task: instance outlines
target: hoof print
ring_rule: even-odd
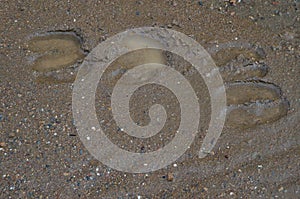
[[[281,89],[277,86],[273,84],[260,81],[254,81],[252,82],[240,82],[228,83],[226,86],[227,103],[228,107],[228,112],[226,124],[230,127],[241,129],[249,128],[254,127],[260,124],[268,123],[273,122],[283,117],[287,114],[289,107],[289,102],[281,96]]]
[[[74,67],[68,67],[81,62],[84,58],[86,54],[81,48],[81,38],[73,32],[63,32],[59,31],[57,32],[51,32],[44,34],[38,35],[31,38],[28,42],[28,50],[32,53],[33,61],[31,66],[32,70],[36,71],[36,83],[56,84],[71,83],[74,81],[76,72]]]
[[[219,70],[222,77],[226,82],[239,81],[252,79],[261,78],[263,77],[267,74],[268,70],[268,66],[262,63],[250,63],[252,64],[244,65],[233,65],[231,64],[220,68]]]
[[[246,58],[250,60],[252,60],[252,62],[257,61],[258,61],[264,58],[265,54],[265,53],[260,52],[260,50],[256,48],[257,49],[255,49],[251,47],[247,48],[233,47],[228,47],[230,48],[221,49],[217,52],[213,52],[212,57],[214,59],[217,66],[223,66],[235,59],[236,59],[241,55]]]
[[[254,127],[260,124],[274,122],[287,114],[289,107],[289,102],[282,97],[281,89],[274,84],[265,82],[260,79],[267,75],[268,71],[268,66],[261,61],[266,55],[262,48],[255,47],[247,43],[243,44],[237,43],[230,44],[226,43],[220,45],[218,50],[214,49],[211,50],[212,56],[219,67],[220,73],[226,85],[226,89],[228,112],[226,121],[226,125],[233,128],[242,129]]]
[[[33,61],[32,69],[39,72],[46,72],[60,69],[74,64],[81,60],[85,57],[85,53],[81,48],[81,41],[79,37],[75,33],[69,32],[53,32],[42,35],[39,35],[29,40],[28,45],[28,49],[32,52],[36,54],[37,58]]]
[[[240,129],[250,128],[262,124],[273,122],[283,117],[287,114],[289,107],[289,102],[285,99],[278,99],[278,100],[270,102],[257,102],[246,105],[247,104],[237,105],[233,105],[229,106],[228,110],[229,113],[227,118],[226,123],[229,127]]]
[[[263,82],[236,82],[234,83],[230,83],[226,85],[227,103],[229,105],[234,105],[248,103],[259,101],[274,101],[280,98],[281,94],[281,92],[280,88],[272,84]]]

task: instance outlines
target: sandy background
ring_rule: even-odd
[[[299,1],[251,1],[245,0],[235,5],[221,1],[49,1],[10,1],[0,0],[0,135],[1,150],[0,155],[0,198],[218,198],[259,198],[298,198],[300,193],[300,161],[299,109],[300,91],[298,82],[300,73],[299,56]],[[85,148],[77,135],[72,116],[72,83],[46,84],[36,82],[38,74],[30,69],[31,61],[27,46],[28,41],[36,35],[52,31],[74,31],[83,39],[82,47],[87,52],[92,50],[98,43],[115,34],[131,28],[145,26],[156,26],[174,29],[189,35],[205,47],[218,43],[239,40],[261,45],[267,53],[265,61],[271,68],[264,80],[272,82],[281,87],[283,94],[290,102],[290,109],[287,115],[274,123],[262,125],[246,130],[230,130],[222,135],[213,155],[203,159],[197,159],[196,155],[197,145],[174,165],[149,174],[131,174],[113,170],[94,159]]]

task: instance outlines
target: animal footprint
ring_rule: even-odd
[[[218,52],[213,54],[212,57],[220,67],[219,70],[225,83],[226,89],[228,112],[226,124],[231,127],[238,128],[247,128],[266,123],[273,122],[286,115],[289,107],[288,101],[282,97],[281,89],[277,86],[271,83],[265,82],[261,80],[268,72],[268,66],[259,61],[263,55],[261,49],[258,50],[246,48],[225,48]],[[224,64],[224,60],[226,61],[231,60],[225,64]]]
[[[273,122],[286,115],[289,107],[288,101],[282,97],[281,89],[276,85],[260,80],[268,73],[268,66],[259,61],[263,58],[264,54],[263,50],[258,48],[254,49],[250,44],[238,44],[236,45],[223,45],[220,51],[212,48],[208,49],[219,68],[220,73],[225,83],[226,89],[228,112],[226,124],[230,127],[237,128],[247,128],[266,123]],[[81,47],[81,40],[73,33],[69,32],[57,32],[38,36],[31,39],[28,44],[28,49],[33,52],[36,56],[33,62],[32,69],[39,72],[40,76],[37,77],[37,81],[43,83],[56,83],[54,84],[73,82],[76,75],[76,71],[67,67],[78,62],[84,58],[85,54]],[[171,63],[171,65],[182,65],[174,56],[172,61],[168,60],[167,54],[162,51],[153,49],[141,50],[135,50],[144,47],[160,47],[160,45],[148,39],[138,38],[130,38],[123,44],[132,50],[133,52],[119,58],[113,63],[111,68],[112,72],[107,76],[110,82],[114,85],[118,79],[123,74],[129,69],[137,65],[153,62],[162,64]],[[153,74],[147,78],[155,77],[157,75]],[[59,73],[62,68],[64,71]]]
[[[72,76],[70,77],[71,70],[66,67],[76,64],[85,57],[85,52],[81,48],[81,40],[75,33],[71,32],[51,32],[46,34],[36,36],[30,39],[28,43],[28,49],[33,55],[33,62],[31,66],[33,70],[38,72],[39,75],[35,81],[42,82],[62,83],[66,82],[73,81],[75,77]],[[62,69],[65,71],[58,71]]]
[[[286,115],[289,107],[288,101],[282,97],[282,93],[280,88],[272,83],[264,82],[266,81],[260,80],[268,74],[268,66],[261,61],[265,55],[264,51],[260,48],[256,48],[249,44],[241,43],[224,44],[221,49],[207,49],[211,54],[213,59],[219,67],[219,71],[224,81],[226,89],[227,103],[228,108],[226,126],[234,128],[249,128],[261,124],[273,122]],[[105,76],[109,77],[111,85],[105,88],[113,87],[121,76],[128,70],[135,66],[147,63],[155,63],[168,64],[186,76],[189,80],[194,82],[198,88],[206,85],[197,85],[194,80],[200,78],[196,70],[191,67],[190,64],[183,60],[182,58],[171,53],[153,49],[141,50],[133,51],[125,56],[119,57],[110,67],[111,72],[107,72]],[[137,48],[147,46],[160,47],[156,42],[152,42],[148,39],[144,40],[140,38],[136,40],[129,38],[128,42],[133,50]],[[160,75],[155,73],[155,68],[150,66],[149,71],[147,71],[147,79],[156,77]]]

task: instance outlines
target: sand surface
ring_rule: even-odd
[[[153,1],[147,0],[125,1],[16,1],[0,0],[0,194],[0,198],[260,198],[300,198],[300,90],[299,86],[300,66],[299,62],[300,54],[300,5],[300,1],[252,1],[248,0],[224,2],[220,1]],[[243,111],[233,114],[212,153],[205,158],[199,159],[197,155],[205,131],[207,119],[202,119],[200,133],[191,147],[182,157],[168,167],[145,174],[124,173],[110,168],[93,157],[82,143],[77,133],[72,114],[72,85],[82,58],[101,42],[114,35],[125,30],[145,26],[162,27],[177,30],[193,38],[205,48],[210,49],[219,44],[236,41],[253,44],[263,49],[265,56],[257,58],[268,66],[268,72],[262,67],[253,69],[251,74],[247,73],[243,77],[254,76],[277,87],[263,90],[258,84],[254,84],[254,90],[248,87],[231,90],[231,100],[235,102],[237,96],[243,96],[243,100],[250,101],[260,97],[289,103],[287,113],[285,105],[279,106],[263,102],[260,110],[265,114],[253,124],[256,116],[245,116]],[[131,103],[134,108],[132,118],[144,125],[148,124],[147,110],[151,104],[156,103],[169,106],[167,110],[171,117],[161,133],[151,140],[140,141],[120,133],[112,119],[109,104],[111,90],[126,68],[120,69],[117,62],[106,72],[108,79],[103,79],[99,82],[96,106],[98,117],[105,121],[102,125],[111,141],[125,149],[137,152],[156,150],[174,137],[174,130],[178,125],[178,103],[172,93],[162,87],[149,88],[145,86],[136,93]],[[66,41],[67,50],[59,43],[46,41],[42,44],[49,52],[43,61],[49,65],[50,70],[38,70],[39,65],[35,61],[37,56],[29,45],[37,36],[51,34],[51,32],[72,34],[79,39]],[[203,81],[192,74],[188,65],[182,69],[203,95],[202,114],[209,115],[210,111],[205,107],[207,90],[203,86]],[[224,53],[213,57],[218,64],[222,65],[233,60],[240,54],[247,54],[246,50],[239,52],[224,49]],[[52,65],[59,64],[61,70]],[[53,45],[53,49],[46,47]],[[44,64],[39,67],[48,67]],[[170,97],[164,98],[167,93]]]

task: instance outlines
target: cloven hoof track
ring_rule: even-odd
[[[47,72],[61,69],[74,64],[85,57],[85,53],[81,48],[81,40],[75,33],[71,32],[51,32],[36,36],[30,39],[28,43],[28,49],[37,55],[37,58],[33,61],[32,69],[39,72]]]
[[[261,124],[273,122],[279,119],[287,114],[289,107],[289,103],[286,99],[282,97],[282,92],[279,87],[271,83],[265,82],[261,80],[268,72],[268,66],[258,60],[263,59],[253,50],[251,54],[248,49],[240,50],[224,49],[222,53],[227,60],[226,51],[231,54],[232,60],[222,66],[219,65],[219,70],[225,83],[227,99],[228,111],[226,125],[235,128],[249,128]],[[223,60],[216,60],[216,63],[222,63]],[[217,56],[211,55],[216,59]]]

